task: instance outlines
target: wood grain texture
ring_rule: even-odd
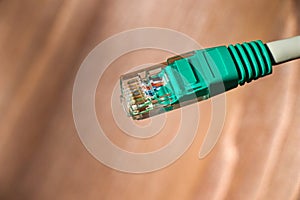
[[[205,47],[260,39],[268,41],[299,34],[300,5],[298,1],[265,0],[227,1],[215,0],[207,1],[185,0],[164,1],[90,0],[85,1],[73,0],[45,0],[9,1],[1,0],[0,5],[0,176],[0,199],[6,200],[23,199],[50,199],[64,200],[71,199],[207,199],[249,200],[258,199],[298,200],[300,196],[300,81],[300,61],[295,61],[275,67],[273,75],[251,83],[227,93],[227,113],[222,135],[213,151],[203,160],[198,160],[198,153],[210,121],[211,105],[209,101],[198,105],[205,118],[199,124],[198,133],[192,145],[184,155],[172,165],[156,172],[138,175],[122,173],[111,169],[101,164],[90,155],[80,141],[75,128],[72,116],[72,89],[76,73],[81,63],[91,49],[99,43],[112,35],[132,28],[154,26],[173,29],[187,34]],[[119,76],[131,67],[145,63],[159,62],[166,58],[166,53],[150,51],[132,52],[122,57],[112,64],[106,72],[106,77],[99,82],[108,86],[97,91],[97,112],[100,121],[108,126],[114,127],[108,104],[111,97],[111,91]],[[164,145],[173,137],[174,128],[170,121],[162,134],[145,144],[135,141],[130,142],[115,129],[108,137],[125,149],[151,150]],[[177,120],[176,114],[170,114],[168,120]]]

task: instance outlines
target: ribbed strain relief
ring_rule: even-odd
[[[272,73],[272,66],[271,59],[269,55],[268,51],[264,44],[259,40],[255,41],[254,41],[247,43],[232,45],[228,45],[228,49],[236,65],[239,76],[239,84],[242,85],[246,82],[251,82],[251,81],[264,76]]]

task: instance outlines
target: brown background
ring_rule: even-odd
[[[58,199],[209,199],[250,199],[300,199],[300,92],[300,61],[295,61],[276,67],[272,76],[251,83],[227,93],[227,114],[221,138],[211,154],[203,160],[198,160],[198,152],[210,119],[210,102],[199,103],[199,107],[207,118],[201,121],[197,137],[189,150],[175,164],[156,172],[139,175],[128,174],[115,171],[101,164],[90,155],[80,141],[73,122],[71,104],[72,88],[76,73],[81,63],[90,50],[106,38],[121,31],[139,27],[150,26],[169,28],[185,33],[205,47],[260,39],[264,41],[269,41],[299,34],[299,15],[300,7],[297,0],[249,0],[243,1],[225,0],[195,1],[133,0],[88,0],[84,1],[74,0],[0,0],[0,7],[0,199]],[[116,82],[119,75],[136,65],[163,61],[168,55],[156,51],[147,50],[129,54],[122,57],[112,64],[101,83],[107,83],[107,88],[100,88],[97,92],[97,113],[100,121],[108,127],[113,123],[109,108],[104,104],[109,102],[112,87]],[[128,138],[112,131],[108,137],[123,148],[145,150],[152,150],[167,143],[173,137],[172,122],[163,131],[165,136],[159,136],[145,145],[135,141],[126,146]],[[168,121],[177,120],[176,111],[167,116]]]

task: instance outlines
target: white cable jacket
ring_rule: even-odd
[[[270,51],[276,63],[276,64],[291,60],[293,59],[300,58],[300,36],[296,36],[296,37],[289,38],[281,40],[271,42],[266,44]]]

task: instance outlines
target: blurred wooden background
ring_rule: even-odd
[[[90,155],[80,141],[73,122],[71,105],[72,88],[76,73],[82,61],[93,47],[110,36],[124,30],[147,26],[155,26],[173,29],[187,34],[205,47],[259,39],[269,41],[299,34],[300,3],[296,0],[247,0],[243,1],[231,0],[224,1],[218,0],[176,0],[170,1],[88,0],[84,1],[74,0],[1,0],[0,5],[0,195],[0,200],[29,199],[48,200],[85,199],[210,199],[246,200],[261,199],[285,199],[298,200],[300,193],[300,61],[295,61],[275,67],[273,75],[239,88],[227,94],[227,115],[221,138],[212,152],[204,160],[198,160],[198,153],[203,137],[201,128],[206,130],[207,124],[200,125],[198,134],[190,149],[175,164],[156,172],[138,175],[122,173],[111,169],[101,164]],[[164,54],[142,57],[138,52],[114,64],[110,73],[115,75],[111,84],[115,84],[117,78],[125,69],[118,64],[138,64],[159,62],[166,58]],[[198,106],[209,115],[209,101]],[[109,86],[103,98],[110,98]],[[104,109],[104,105],[96,105],[99,113]],[[118,142],[116,135],[109,136]],[[171,138],[164,137],[162,144]],[[165,131],[168,136],[173,134]],[[154,139],[153,145],[157,144]]]

